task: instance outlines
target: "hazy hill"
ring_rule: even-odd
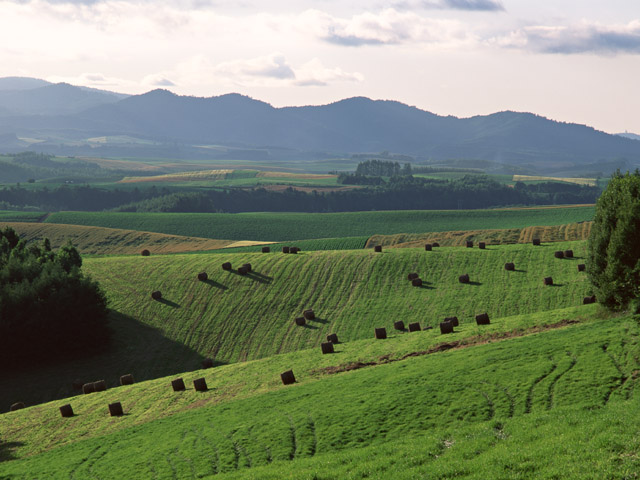
[[[47,85],[51,85],[51,83],[44,80],[34,78],[24,77],[5,77],[0,79],[0,90],[28,90],[37,88],[42,87]]]

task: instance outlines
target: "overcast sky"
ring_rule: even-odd
[[[640,133],[640,0],[623,0],[272,0],[266,3],[252,0],[0,0],[0,76],[27,76],[129,93],[142,93],[155,88],[166,88],[178,94],[210,97],[236,91],[278,106],[322,104],[353,96],[397,100],[441,115],[470,116],[505,110],[530,111],[556,120],[586,124],[611,133],[626,131]]]

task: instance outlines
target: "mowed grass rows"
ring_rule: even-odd
[[[83,268],[103,285],[113,310],[159,330],[164,337],[221,362],[241,361],[320,345],[328,333],[336,333],[346,341],[372,337],[374,327],[391,327],[396,319],[435,327],[446,317],[456,315],[462,323],[473,322],[476,314],[487,312],[491,318],[579,305],[590,291],[585,272],[578,272],[577,264],[584,261],[585,242],[570,242],[551,246],[534,247],[530,245],[497,246],[485,249],[443,248],[430,252],[418,249],[396,249],[375,253],[371,250],[361,251],[302,252],[296,255],[277,253],[253,253],[221,255],[204,254],[140,257],[118,257],[87,259]],[[230,261],[235,268],[247,262],[252,264],[253,272],[246,276],[220,269],[223,261]],[[302,327],[295,325],[294,318],[308,308],[313,308],[318,318]],[[554,249],[573,249],[575,258],[559,260],[553,257]],[[412,287],[406,276],[415,271],[424,281],[423,288]],[[195,277],[202,270],[209,274],[208,282],[199,282]],[[163,293],[163,301],[153,301],[150,295],[156,289]],[[471,284],[459,284],[458,275],[470,274]],[[543,277],[552,276],[556,285],[549,287],[543,285]],[[504,262],[515,262],[516,271],[504,271]]]
[[[556,225],[593,220],[594,208],[590,206],[481,210],[439,211],[403,211],[324,213],[247,213],[231,214],[159,213],[57,212],[47,217],[46,222],[126,229],[218,239],[269,241],[279,241],[344,237],[449,231],[458,230],[521,228],[532,225]]]
[[[300,376],[301,384],[285,387],[281,385],[241,398],[225,398],[231,387],[221,388],[220,380],[244,384],[254,381],[245,370],[251,366],[235,365],[202,372],[213,389],[204,393],[170,391],[167,378],[70,400],[79,414],[70,420],[58,417],[55,403],[5,415],[9,441],[14,440],[4,457],[32,453],[30,458],[2,463],[0,473],[15,478],[201,478],[228,473],[233,478],[415,478],[417,471],[432,478],[464,477],[486,478],[550,476],[556,478],[622,478],[638,467],[637,439],[623,431],[638,428],[639,399],[635,393],[638,350],[638,325],[632,317],[623,317],[594,321],[504,341],[406,359],[334,375]],[[368,340],[357,345],[377,344],[391,352],[403,342],[430,336],[430,331],[396,337],[397,343]],[[257,375],[275,377],[282,365],[276,358],[257,362],[253,368]],[[312,365],[313,351],[285,355],[293,368]],[[106,413],[106,402],[122,400],[126,417],[110,419]],[[164,407],[183,402],[199,408],[182,411],[160,420]],[[42,453],[41,440],[53,447],[66,442],[74,442]],[[39,418],[46,426],[46,433],[30,425]],[[546,434],[553,439],[554,451],[543,440]],[[590,445],[588,452],[574,450],[576,446]],[[565,438],[577,443],[562,444],[560,430]],[[330,359],[340,361],[340,352]]]

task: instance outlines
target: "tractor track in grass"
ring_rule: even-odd
[[[604,405],[608,403],[612,394],[617,390],[623,387],[629,378],[623,371],[622,369],[611,353],[608,352],[608,344],[602,344],[602,352],[606,355],[620,375],[618,384],[611,387],[605,396]]]
[[[571,361],[568,367],[553,378],[548,388],[547,410],[553,409],[554,394],[555,386],[561,377],[563,377],[567,373],[575,366],[577,362],[577,358],[571,352],[567,352],[571,359]]]
[[[531,413],[533,401],[533,394],[536,386],[550,375],[557,369],[557,365],[553,362],[551,368],[546,372],[541,375],[534,380],[528,391],[525,403],[525,409],[524,413],[527,414]]]

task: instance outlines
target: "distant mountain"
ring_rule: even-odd
[[[44,80],[34,78],[24,77],[5,77],[0,79],[0,91],[5,90],[29,90],[49,85],[51,85],[51,83]]]
[[[626,133],[619,133],[615,135],[620,136],[622,137],[640,141],[640,135],[639,135],[632,133],[624,132]]]
[[[276,108],[264,102],[236,93],[207,98],[179,96],[165,90],[155,90],[142,95],[125,97],[109,92],[91,91],[65,84],[56,84],[21,92],[0,92],[0,133],[15,133],[19,137],[44,138],[38,147],[66,154],[107,154],[114,151],[114,145],[82,145],[82,139],[99,136],[124,136],[142,138],[207,155],[200,145],[219,145],[248,150],[259,149],[268,162],[269,155],[278,156],[284,149],[304,155],[337,155],[386,151],[411,155],[419,161],[437,161],[454,159],[481,160],[519,166],[546,172],[579,170],[588,165],[640,165],[640,142],[599,131],[587,126],[554,121],[531,113],[505,112],[468,118],[444,117],[394,101],[373,100],[362,97],[349,98],[328,105]],[[60,150],[61,140],[66,138],[75,146]],[[138,144],[128,155],[145,155]],[[119,145],[118,155],[124,156],[123,150],[130,147]],[[7,116],[7,111],[24,113]]]

